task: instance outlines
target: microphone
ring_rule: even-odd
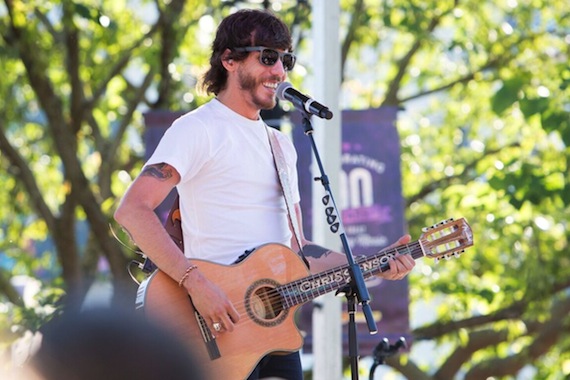
[[[281,82],[277,88],[277,97],[281,100],[286,100],[291,102],[297,109],[324,119],[331,119],[333,116],[332,112],[325,106],[319,103],[313,99],[295,90],[289,82]]]

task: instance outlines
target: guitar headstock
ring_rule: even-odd
[[[437,260],[444,258],[448,259],[452,257],[458,257],[467,248],[473,245],[473,236],[471,228],[464,217],[456,220],[452,219],[445,220],[430,227],[425,227],[419,241],[425,256],[433,258]]]

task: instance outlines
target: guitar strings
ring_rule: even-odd
[[[300,285],[305,282],[311,277],[317,279],[322,278],[326,278],[335,273],[346,269],[346,266],[340,266],[325,271],[316,275],[296,280],[287,284],[275,288],[269,300],[272,305],[284,298],[281,304],[286,308],[305,303],[311,299],[315,298],[315,293],[318,296],[325,294],[335,289],[339,288],[339,285],[346,285],[347,281],[326,283],[313,289],[305,291],[300,291]],[[414,242],[402,249],[402,247],[397,248],[383,252],[379,252],[379,255],[365,257],[359,261],[362,263],[395,253],[402,254],[410,254],[415,258],[423,256],[423,252],[418,242]],[[378,267],[368,272],[372,275],[382,270]],[[402,253],[400,251],[406,251]]]
[[[315,275],[293,281],[287,284],[270,289],[264,290],[264,299],[260,301],[262,308],[258,311],[263,311],[265,315],[257,315],[250,306],[249,311],[246,305],[247,301],[234,302],[234,305],[240,317],[240,324],[258,323],[255,319],[270,321],[281,318],[281,314],[294,307],[305,303],[318,296],[322,295],[339,288],[339,282],[328,283],[306,291],[300,291],[300,285],[312,277],[317,278],[321,278],[329,276],[334,273],[345,269],[345,266],[341,266],[324,271]],[[359,264],[375,259],[392,254],[410,254],[416,259],[423,256],[424,254],[419,241],[406,245],[403,249],[400,247],[381,252],[374,256],[367,256],[359,260]],[[372,275],[382,270],[379,266],[368,272]],[[244,315],[251,318],[245,318],[245,322],[242,322]],[[249,314],[256,314],[253,319]],[[346,280],[340,284],[347,285]],[[266,317],[271,314],[271,318]]]
[[[280,286],[271,291],[272,295],[268,299],[271,305],[282,298],[284,294],[277,289],[291,290],[295,299],[292,304],[286,301],[292,298],[285,295],[285,307],[289,307],[301,304],[313,298],[314,290],[300,293],[293,290],[299,290],[298,289],[298,284],[305,281],[309,278],[314,277],[312,278],[326,277],[344,268],[344,266],[330,269],[321,273],[294,281],[288,284]],[[416,259],[425,255],[422,246],[430,243],[424,239],[418,239],[420,240],[408,244],[403,247],[399,246],[385,251],[380,251],[376,256],[366,256],[359,261],[366,262],[371,260],[380,258],[384,256],[396,254],[411,254],[414,259]],[[317,293],[325,294],[330,290],[327,286],[317,288]],[[243,306],[246,302],[238,302],[233,305],[238,307]],[[377,269],[370,272],[374,274],[381,270],[381,268],[375,268]],[[330,285],[330,289],[335,287],[336,283]],[[306,296],[308,292],[310,296]]]
[[[265,311],[264,315],[255,315],[259,320],[272,321],[283,317],[281,314],[296,306],[299,306],[318,296],[325,294],[335,289],[339,289],[339,282],[328,283],[306,291],[300,291],[300,285],[311,278],[323,278],[339,271],[344,270],[347,266],[340,266],[320,273],[296,280],[284,285],[278,286],[272,289],[264,290],[264,299],[261,303]],[[380,251],[377,255],[371,256],[366,256],[356,262],[360,264],[389,255],[398,254],[410,254],[415,260],[426,255],[423,247],[433,245],[433,241],[429,241],[421,237],[419,240],[406,245],[402,248],[401,246],[385,251]],[[243,321],[243,315],[249,315],[246,305],[246,300],[234,303],[240,317],[240,326],[248,325],[253,323],[259,324],[254,318],[247,318]],[[460,246],[456,246],[442,253],[438,253],[427,255],[433,258],[438,258],[442,256],[446,256],[450,251],[455,254],[454,249],[457,251]],[[383,270],[380,265],[367,272],[371,275],[375,274]],[[270,314],[273,318],[268,319],[265,317]],[[438,231],[449,237],[444,231]],[[440,237],[435,240],[441,240],[441,235]]]
[[[280,318],[282,313],[296,306],[301,305],[319,296],[327,293],[335,289],[340,289],[340,285],[347,285],[346,277],[342,282],[334,281],[328,283],[316,282],[317,287],[303,291],[300,286],[310,279],[321,279],[346,269],[346,265],[330,269],[318,274],[308,276],[268,290],[264,290],[261,304],[264,315],[254,315],[259,319],[271,321]],[[390,255],[409,254],[415,259],[426,256],[438,259],[443,256],[457,255],[462,244],[454,235],[455,230],[452,226],[452,233],[446,228],[437,228],[429,234],[441,234],[431,241],[422,237],[414,242],[398,247],[379,252],[375,255],[359,259],[356,263],[361,264]],[[240,317],[249,314],[246,305],[246,300],[234,303]],[[381,265],[367,271],[369,277],[383,270]],[[258,323],[252,318],[246,318],[243,324]],[[423,248],[433,246],[428,255]],[[437,252],[441,247],[445,248],[443,252]],[[266,319],[266,315],[270,315],[274,318]],[[450,243],[456,243],[450,247]]]
[[[345,284],[346,282],[335,281],[327,283],[317,282],[323,278],[331,275],[336,272],[346,270],[347,265],[334,268],[272,288],[266,286],[260,299],[261,309],[253,309],[250,300],[235,302],[234,306],[240,318],[236,328],[252,324],[257,325],[265,323],[270,327],[272,323],[278,323],[284,320],[283,313],[294,312],[290,310],[334,289],[340,289],[340,283]],[[388,255],[409,254],[415,259],[426,256],[437,259],[444,257],[456,256],[463,251],[465,242],[470,242],[469,236],[465,236],[464,232],[458,232],[457,226],[439,226],[433,230],[428,235],[434,235],[431,240],[426,239],[423,234],[416,242],[379,252],[375,255],[357,258],[357,264],[361,265],[373,260],[376,260]],[[366,270],[363,274],[370,276],[384,270],[381,265],[377,265],[373,268]],[[316,278],[314,284],[319,285],[314,288],[305,290],[301,289],[301,285]],[[199,325],[209,330],[206,321],[201,315],[197,314]],[[425,253],[425,249],[429,249],[429,253]],[[263,310],[263,315],[258,313]],[[250,306],[245,305],[249,302]]]

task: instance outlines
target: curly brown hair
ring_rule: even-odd
[[[210,59],[210,69],[204,74],[202,86],[207,93],[212,93],[216,95],[225,88],[227,80],[227,72],[222,63],[222,56],[226,50],[238,47],[257,46],[263,46],[285,50],[292,52],[292,40],[289,29],[284,23],[272,13],[267,10],[243,9],[225,18],[218,27],[215,39],[212,45],[212,53]],[[229,58],[238,61],[244,60],[248,56],[249,52],[239,52],[231,51]]]

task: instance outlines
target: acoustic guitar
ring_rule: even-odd
[[[240,319],[233,331],[214,337],[206,323],[195,309],[185,289],[179,287],[177,282],[158,269],[140,284],[135,305],[143,310],[145,315],[170,329],[190,345],[191,350],[202,359],[203,366],[213,379],[246,379],[263,356],[272,353],[290,353],[302,348],[303,340],[294,320],[295,311],[303,304],[325,294],[345,287],[351,280],[348,264],[316,274],[310,274],[301,257],[286,246],[271,243],[258,247],[242,261],[233,265],[223,265],[196,259],[192,260],[206,277],[214,281],[227,295],[240,314]],[[450,219],[424,229],[420,239],[411,243],[382,251],[375,255],[362,257],[357,260],[365,280],[389,268],[388,260],[395,255],[408,254],[417,259],[425,256],[436,259],[458,256],[468,247],[473,245],[472,230],[464,218],[456,220]]]

